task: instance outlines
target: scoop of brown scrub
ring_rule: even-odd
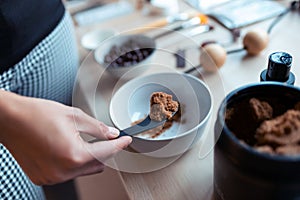
[[[161,121],[166,119],[170,119],[178,109],[179,105],[177,101],[175,101],[172,99],[172,95],[164,93],[165,92],[154,92],[151,97],[150,102],[150,118],[153,120],[157,121]]]

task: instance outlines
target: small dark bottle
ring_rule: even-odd
[[[260,80],[263,81],[273,81],[285,83],[289,85],[294,85],[295,79],[295,75],[291,72],[290,72],[292,61],[292,57],[290,54],[283,52],[275,52],[270,55],[269,58],[268,64],[268,68],[262,71],[260,76]]]

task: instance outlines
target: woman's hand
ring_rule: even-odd
[[[80,109],[66,106],[52,101],[34,98],[24,97],[4,91],[0,91],[0,142],[4,144],[12,154],[24,171],[34,183],[38,185],[59,183],[81,175],[86,175],[103,171],[104,166],[102,162],[127,146],[131,143],[132,139],[128,136],[115,139],[119,133],[117,129],[109,127],[84,113]],[[104,140],[96,143],[88,143],[83,140],[79,134],[83,132]]]

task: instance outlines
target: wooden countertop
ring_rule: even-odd
[[[285,51],[289,53],[293,56],[293,62],[292,71],[296,76],[296,87],[300,84],[300,50],[299,39],[300,26],[299,22],[300,16],[298,11],[294,13],[290,13],[282,19],[272,32],[270,36],[270,43],[267,48],[259,55],[255,57],[246,56],[246,52],[241,52],[229,55],[225,64],[218,73],[210,74],[200,71],[203,79],[209,87],[212,93],[214,103],[212,116],[206,132],[198,143],[194,147],[179,158],[157,159],[144,156],[132,157],[130,162],[140,165],[141,172],[146,168],[145,173],[120,172],[124,186],[128,193],[130,199],[211,199],[213,190],[213,129],[217,110],[225,95],[231,91],[241,86],[246,84],[259,82],[259,76],[261,71],[267,67],[268,56],[272,53],[278,51]],[[108,107],[112,92],[117,84],[122,85],[107,74],[100,70],[93,58],[93,54],[79,45],[79,49],[82,62],[79,72],[79,79],[73,105],[80,105],[90,110],[92,114],[100,120],[108,124],[112,125],[108,113]],[[190,48],[187,52],[187,57],[191,64],[197,65],[199,63],[197,46],[207,40],[214,40],[225,42],[231,40],[231,33],[212,20],[209,22],[216,27],[213,31],[190,38],[175,33],[167,37],[156,40],[160,47],[171,51],[175,51],[179,48]],[[79,41],[83,34],[91,30],[98,28],[104,29],[112,27],[118,31],[127,31],[142,26],[147,23],[159,18],[160,17],[151,17],[142,15],[140,11],[132,14],[90,26],[82,27],[76,27],[76,33]],[[156,61],[177,70],[182,70],[175,68],[175,58],[169,59],[161,55],[157,55]],[[255,28],[259,28],[266,29],[272,20],[268,20],[242,29],[241,35],[245,35],[246,31]],[[113,164],[117,166],[123,165],[124,159],[117,157]],[[180,9],[183,11],[192,9],[182,2],[180,2]],[[241,46],[240,40],[226,48],[230,49]],[[164,168],[153,171],[148,165],[152,165],[157,168]],[[200,77],[197,73],[193,75]]]

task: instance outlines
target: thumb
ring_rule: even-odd
[[[132,142],[132,138],[129,136],[124,136],[119,138],[107,141],[101,141],[93,143],[89,143],[87,146],[89,150],[93,157],[101,161],[105,160],[112,156],[118,152],[125,148]]]

